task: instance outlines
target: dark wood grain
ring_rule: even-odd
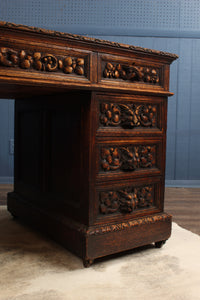
[[[200,211],[200,188],[179,188],[173,187],[175,188],[165,188],[165,207],[168,212],[173,215],[173,221],[188,230],[192,231],[192,232],[200,235],[200,217],[199,219]],[[0,184],[0,205],[6,205],[7,201],[7,193],[13,190],[13,184]]]
[[[8,210],[14,215],[45,232],[83,258],[86,267],[96,258],[151,243],[158,243],[168,239],[171,233],[171,216],[163,212],[164,198],[165,156],[167,113],[167,96],[172,95],[169,91],[169,65],[177,56],[172,54],[72,35],[0,22],[0,96],[7,98],[15,98],[15,152],[14,191],[8,194]]]

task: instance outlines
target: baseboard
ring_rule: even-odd
[[[14,182],[14,177],[0,177],[0,184],[13,184]]]
[[[180,187],[187,188],[185,187],[192,188],[200,188],[200,180],[166,180],[165,182],[165,186],[168,187]]]

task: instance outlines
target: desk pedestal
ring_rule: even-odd
[[[165,135],[161,129],[166,127],[166,121],[161,118],[160,112],[165,112],[167,100],[161,97],[144,97],[134,94],[126,96],[121,94],[79,91],[47,96],[38,96],[33,98],[19,99],[15,100],[15,175],[14,192],[8,194],[8,210],[15,216],[45,232],[54,239],[82,258],[85,266],[89,266],[94,259],[155,242],[157,247],[161,246],[171,233],[171,216],[163,212],[164,178],[163,180],[165,147]],[[140,126],[131,128],[125,124],[121,126],[126,117],[124,112],[126,107],[134,109],[141,106],[143,110],[151,109],[157,124],[155,128],[147,129]],[[124,119],[113,126],[108,121],[113,119],[117,121],[117,116]],[[109,116],[111,108],[113,116]]]

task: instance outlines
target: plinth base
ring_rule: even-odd
[[[33,226],[46,234],[83,259],[84,266],[87,267],[93,263],[94,259],[112,254],[117,253],[153,243],[154,243],[158,246],[170,237],[171,231],[171,215],[164,213],[159,213],[135,219],[130,219],[121,223],[113,223],[95,226],[86,226],[59,214],[54,211],[46,210],[45,207],[37,207],[27,202],[15,193],[8,193],[8,210],[13,216],[18,217],[24,222]]]

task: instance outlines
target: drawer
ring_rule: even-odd
[[[98,120],[96,121],[97,125],[97,135],[119,135],[145,135],[162,134],[166,129],[165,111],[167,107],[167,102],[165,98],[159,97],[151,97],[135,95],[124,96],[114,95],[107,95],[99,94],[96,96],[97,102],[96,100],[97,112]]]
[[[59,81],[62,79],[64,81],[76,81],[74,82],[90,81],[91,77],[90,63],[91,57],[91,52],[77,49],[70,48],[66,50],[66,47],[61,47],[57,48],[50,44],[46,44],[44,43],[41,47],[41,44],[33,43],[28,45],[21,42],[17,46],[9,45],[0,48],[0,74],[4,72],[8,72],[11,76],[17,72],[18,77],[34,79],[39,79]]]
[[[94,214],[96,223],[105,222],[109,222],[125,220],[131,218],[138,217],[155,213],[161,212],[163,205],[163,196],[162,192],[163,184],[161,178],[155,177],[157,178],[144,178],[139,180],[122,182],[116,182],[111,184],[107,184],[103,186],[97,186],[95,193],[95,201]]]
[[[98,63],[98,82],[103,84],[112,85],[116,87],[120,85],[123,89],[123,86],[129,89],[133,88],[134,89],[164,90],[169,88],[164,86],[165,79],[164,78],[168,76],[166,72],[166,66],[159,62],[148,59],[143,58],[143,59],[135,57],[130,57],[114,55],[103,54],[99,54]]]
[[[117,179],[123,180],[127,178],[133,178],[145,176],[151,176],[160,175],[164,173],[162,165],[162,155],[160,155],[163,151],[163,139],[156,139],[148,138],[144,139],[140,138],[128,139],[112,140],[101,140],[96,143],[96,167],[97,181],[119,180]]]

